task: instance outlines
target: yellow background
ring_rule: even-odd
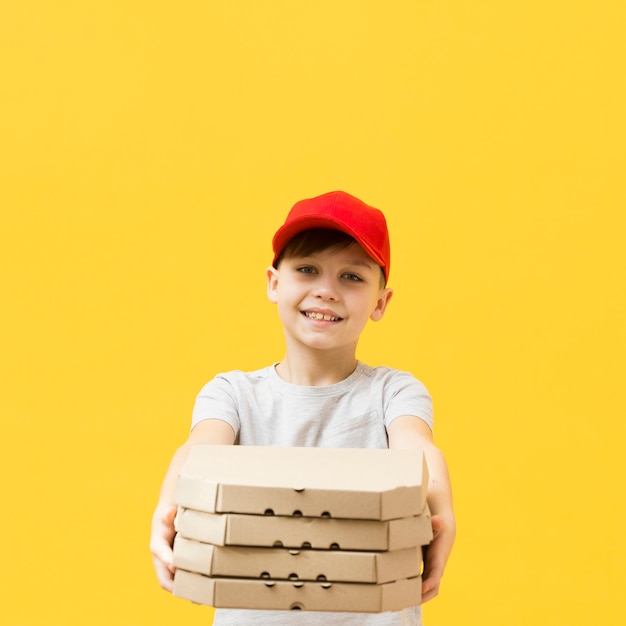
[[[219,370],[258,368],[281,358],[284,345],[275,310],[265,299],[264,277],[273,232],[295,200],[341,188],[386,211],[392,238],[394,300],[384,320],[366,331],[359,355],[366,362],[410,369],[428,385],[436,401],[436,439],[447,455],[454,481],[459,534],[439,598],[424,607],[426,625],[618,625],[626,612],[624,588],[625,369],[626,337],[625,239],[626,101],[624,78],[626,12],[624,2],[453,0],[113,1],[101,2],[23,0],[0,7],[0,272],[2,293],[0,386],[2,511],[1,624],[94,625],[210,624],[210,610],[167,595],[156,585],[148,550],[150,517],[171,452],[186,438],[195,393]]]

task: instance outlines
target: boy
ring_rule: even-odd
[[[172,546],[176,508],[172,502],[177,476],[191,446],[201,444],[390,448],[412,448],[425,450],[430,476],[428,495],[435,538],[426,551],[421,600],[426,602],[438,594],[440,580],[454,541],[455,526],[449,477],[443,454],[433,445],[431,400],[425,387],[410,374],[384,367],[370,367],[356,360],[357,342],[368,321],[381,320],[394,292],[387,286],[390,264],[390,245],[385,218],[380,211],[339,190],[296,203],[273,239],[274,262],[266,271],[268,299],[277,306],[286,341],[285,357],[277,364],[252,373],[236,371],[219,375],[204,387],[197,398],[192,417],[192,429],[187,441],[175,454],[165,478],[153,519],[151,549],[160,585],[171,592],[173,584]],[[234,610],[216,609],[215,626],[255,624],[352,624],[356,626],[421,625],[421,608],[417,606],[402,611],[377,614]]]

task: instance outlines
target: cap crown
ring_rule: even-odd
[[[296,235],[304,231],[316,228],[323,228],[343,231],[353,237],[383,270],[386,279],[388,279],[390,263],[390,245],[387,225],[384,215],[380,210],[366,204],[354,196],[342,191],[335,191],[297,202],[290,211],[284,224],[278,229],[273,239],[274,263],[290,240]]]

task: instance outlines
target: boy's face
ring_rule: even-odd
[[[269,301],[278,304],[278,311],[288,341],[295,341],[308,347],[318,349],[355,348],[361,333],[369,320],[377,321],[381,319],[392,294],[392,289],[381,287],[381,269],[357,243],[341,249],[332,248],[314,253],[309,256],[284,257],[277,269],[270,267],[267,271]]]

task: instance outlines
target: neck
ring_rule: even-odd
[[[305,386],[323,386],[335,384],[345,379],[353,373],[357,364],[355,351],[341,351],[344,353],[338,353],[334,351],[323,350],[294,355],[292,350],[288,350],[284,358],[276,367],[276,371],[282,379],[291,384]]]

